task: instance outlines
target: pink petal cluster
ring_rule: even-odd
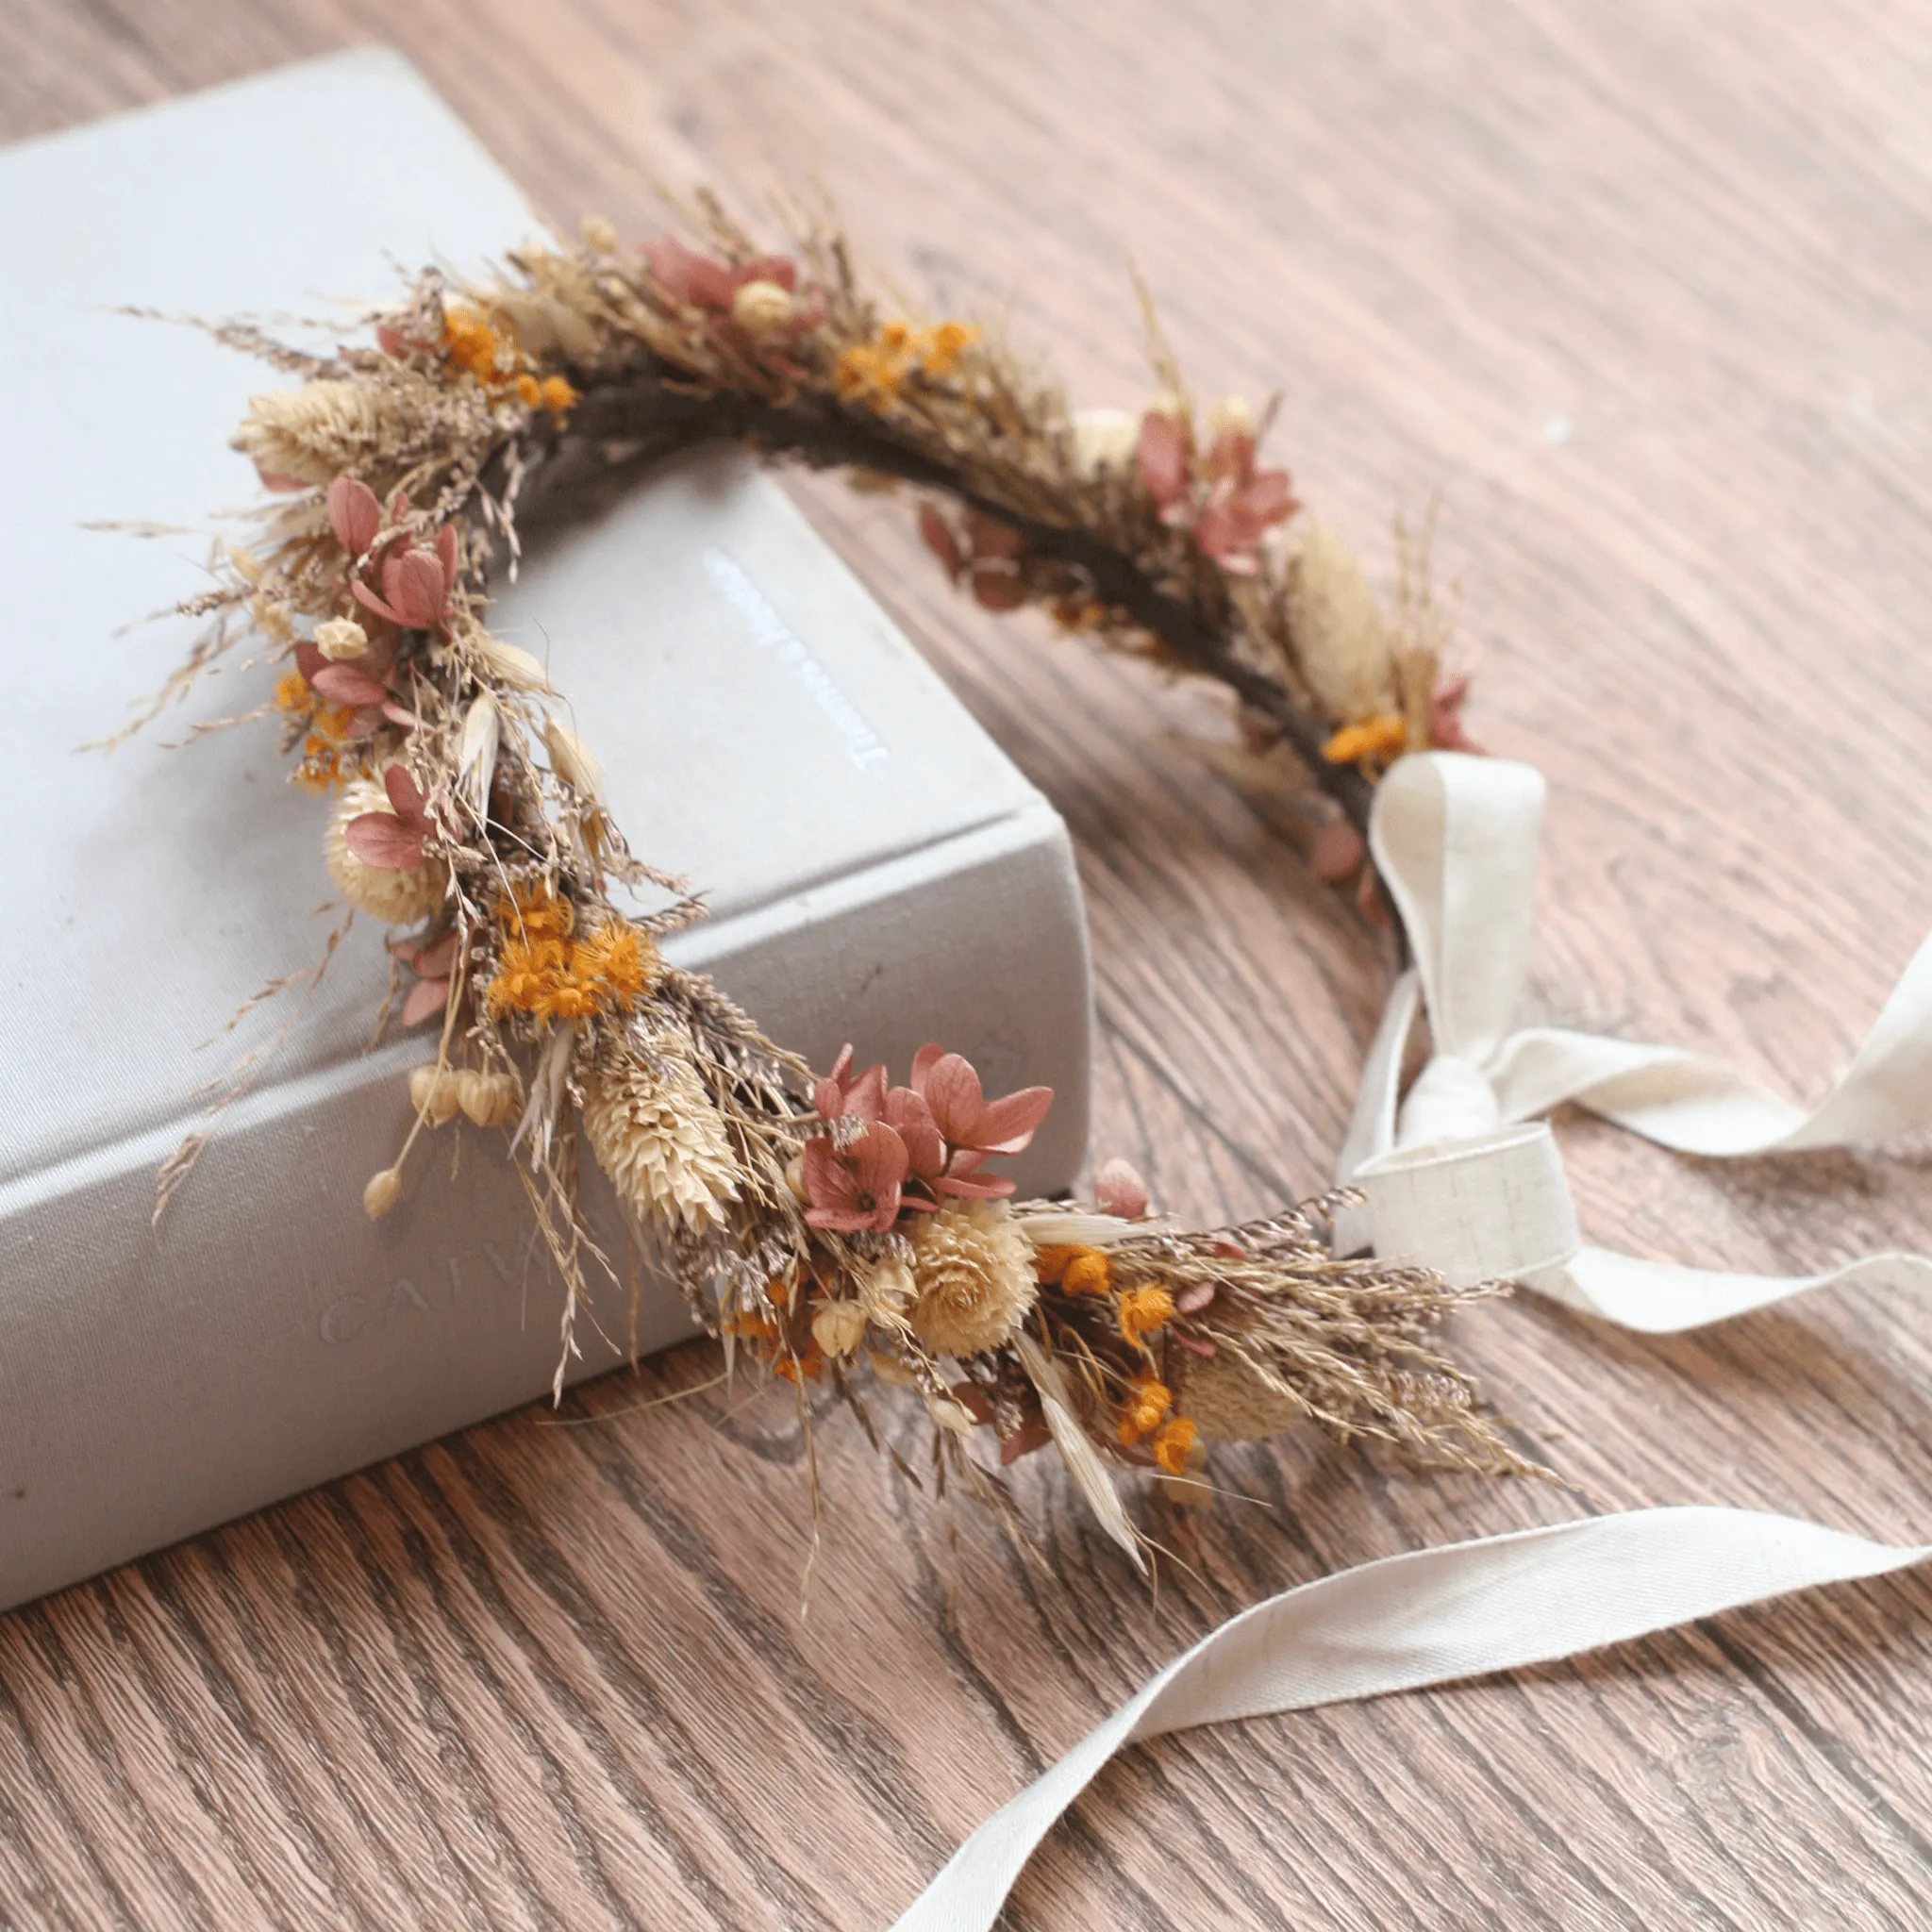
[[[761,257],[734,266],[694,251],[674,236],[663,236],[645,241],[640,247],[657,285],[676,302],[728,316],[739,289],[753,281],[772,281],[791,293],[796,291],[797,277],[794,262],[784,257]]]
[[[342,828],[342,838],[352,853],[364,863],[377,870],[407,870],[423,863],[425,842],[432,828],[426,814],[425,796],[415,780],[400,763],[392,763],[382,775],[392,810],[365,812],[352,819]]]
[[[1024,541],[1019,530],[975,510],[966,512],[960,532],[956,530],[932,504],[922,505],[919,519],[921,536],[956,583],[965,575],[975,599],[986,608],[1001,612],[1017,608],[1027,600],[1028,591],[1024,572]]]
[[[458,571],[458,544],[455,528],[447,524],[438,530],[431,548],[420,548],[400,520],[408,509],[407,500],[399,491],[391,506],[390,527],[385,529],[380,502],[366,484],[347,475],[336,478],[326,496],[333,531],[357,570],[350,586],[355,598],[366,608],[401,629],[434,630],[444,626]],[[364,575],[374,576],[380,589],[373,589]]]
[[[1257,468],[1255,439],[1246,428],[1222,427],[1206,452],[1196,453],[1191,425],[1183,416],[1158,408],[1143,416],[1137,456],[1138,475],[1164,523],[1174,527],[1191,528],[1201,550],[1232,575],[1254,575],[1257,569],[1257,551],[1266,530],[1291,517],[1297,507],[1286,470]]]
[[[858,1131],[843,1141],[827,1134],[808,1141],[802,1160],[809,1224],[834,1232],[888,1231],[903,1211],[934,1211],[942,1196],[1003,1199],[1015,1189],[1011,1179],[977,1172],[989,1155],[1018,1153],[1026,1146],[1052,1104],[1052,1089],[1036,1086],[989,1102],[971,1062],[933,1042],[914,1056],[909,1086],[891,1088],[883,1064],[855,1074],[849,1043],[813,1092],[814,1104],[825,1123],[858,1122]]]

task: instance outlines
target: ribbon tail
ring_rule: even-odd
[[[1569,1099],[1655,1142],[1695,1156],[1728,1158],[1874,1141],[1932,1125],[1932,936],[1909,961],[1849,1067],[1815,1109],[1801,1108],[1716,1057],[1554,1029],[1527,1029],[1506,1041],[1487,1066],[1505,1117],[1524,1120]]]
[[[1888,1574],[1924,1561],[1932,1549],[1879,1543],[1771,1512],[1699,1507],[1643,1509],[1430,1549],[1367,1563],[1288,1591],[1231,1619],[1170,1665],[968,1839],[897,1924],[897,1932],[989,1932],[1031,1853],[1074,1799],[1124,1744],[1192,1726],[1388,1694],[1574,1656],[1798,1590]]]
[[[1932,1257],[1898,1251],[1865,1257],[1821,1274],[1805,1276],[1771,1276],[1706,1271],[1654,1262],[1603,1249],[1584,1247],[1560,1268],[1524,1275],[1524,1285],[1582,1311],[1638,1332],[1659,1334],[1682,1332],[1774,1305],[1813,1290],[1841,1286],[1870,1286],[1932,1293]]]

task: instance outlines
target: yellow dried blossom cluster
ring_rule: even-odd
[[[488,1008],[494,1019],[523,1012],[543,1023],[556,1019],[574,1021],[626,1009],[655,982],[660,967],[655,945],[634,926],[611,914],[586,937],[572,939],[576,915],[570,903],[546,892],[508,894],[499,901],[496,917],[504,936],[498,966],[487,991]]]
[[[840,398],[880,408],[900,394],[906,380],[915,368],[936,380],[952,375],[961,353],[980,337],[978,328],[950,321],[922,330],[897,320],[885,323],[870,341],[846,348],[839,358],[834,375]]]

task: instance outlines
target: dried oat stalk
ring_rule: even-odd
[[[708,253],[668,237],[625,254],[606,224],[586,223],[583,245],[525,251],[490,284],[460,289],[426,273],[363,346],[291,363],[303,385],[258,398],[236,437],[273,494],[200,610],[212,618],[187,676],[254,630],[285,663],[272,698],[297,784],[331,799],[323,856],[344,899],[391,928],[391,950],[410,977],[402,1024],[439,1025],[437,1051],[412,1076],[415,1126],[364,1195],[372,1216],[391,1210],[415,1140],[456,1123],[504,1133],[564,1289],[558,1389],[590,1277],[611,1269],[578,1211],[585,1146],[705,1323],[741,1358],[803,1386],[827,1375],[852,1399],[860,1368],[917,1391],[933,1419],[939,1471],[995,1494],[997,1478],[969,1445],[990,1441],[1002,1465],[1052,1441],[1112,1534],[1136,1546],[1113,1477],[1138,1467],[1187,1484],[1207,1438],[1257,1436],[1307,1421],[1390,1441],[1418,1458],[1500,1472],[1525,1469],[1428,1335],[1465,1296],[1424,1270],[1330,1258],[1318,1209],[1201,1236],[1154,1224],[1132,1174],[1107,1170],[1092,1211],[1011,1204],[1012,1183],[988,1165],[1024,1147],[1053,1098],[1042,1087],[990,1100],[963,1058],[928,1046],[900,1087],[850,1056],[818,1078],[705,980],[668,965],[656,941],[698,913],[684,887],[632,856],[541,664],[487,628],[491,582],[516,560],[518,514],[533,498],[718,440],[923,488],[923,534],[949,574],[992,609],[1041,606],[1063,628],[1228,685],[1254,749],[1294,758],[1334,801],[1316,862],[1374,904],[1360,837],[1374,777],[1401,749],[1460,743],[1460,686],[1440,682],[1441,629],[1405,554],[1404,600],[1386,619],[1351,553],[1318,525],[1294,533],[1287,473],[1260,465],[1253,414],[1224,403],[1198,427],[1170,356],[1157,345],[1162,393],[1134,415],[1074,414],[976,327],[892,317],[858,284],[838,237],[808,234],[790,256],[764,255],[713,210]],[[671,893],[670,909],[642,921],[618,911],[614,890],[649,880]]]

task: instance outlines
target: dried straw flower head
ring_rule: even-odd
[[[612,1063],[595,1066],[585,1081],[583,1121],[592,1152],[626,1204],[646,1223],[673,1232],[681,1227],[696,1233],[725,1224],[724,1203],[738,1199],[737,1167],[725,1125],[688,1059],[669,1041],[655,1041],[650,1062],[625,1048]]]
[[[371,866],[350,849],[344,833],[352,820],[369,814],[394,811],[386,787],[375,779],[358,778],[346,785],[325,834],[325,862],[337,886],[352,908],[391,925],[414,924],[429,917],[442,903],[448,884],[447,869],[439,860],[425,859],[417,865],[392,869]]]
[[[1329,714],[1351,724],[1389,711],[1395,699],[1394,641],[1356,555],[1331,528],[1318,521],[1309,524],[1288,563],[1287,604],[1306,678],[1317,700]]]
[[[966,1357],[1002,1345],[1011,1338],[1032,1308],[1038,1291],[1033,1247],[1003,1203],[992,1201],[948,1202],[911,1229],[911,1272],[917,1296],[906,1313],[916,1337],[934,1354]]]

